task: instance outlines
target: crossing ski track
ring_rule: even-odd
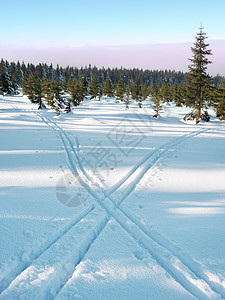
[[[77,266],[83,259],[86,253],[107,224],[111,217],[126,231],[128,235],[134,239],[138,245],[145,249],[179,284],[197,298],[202,299],[220,299],[224,297],[224,288],[220,285],[209,281],[200,264],[194,261],[189,256],[182,257],[182,250],[176,248],[164,238],[157,233],[149,231],[129,214],[129,213],[120,208],[121,203],[124,201],[144,175],[151,168],[173,147],[183,142],[189,138],[196,136],[211,129],[202,129],[190,133],[176,139],[158,148],[152,153],[144,158],[135,166],[131,169],[129,173],[125,176],[115,185],[107,191],[102,191],[98,192],[98,187],[84,169],[79,154],[79,145],[77,140],[76,145],[77,149],[75,149],[73,144],[65,131],[57,124],[46,116],[38,112],[34,112],[44,122],[53,129],[57,131],[63,143],[70,167],[73,174],[79,178],[81,184],[88,190],[95,200],[95,204],[84,211],[69,224],[66,224],[66,228],[60,230],[47,246],[40,251],[40,255],[34,258],[25,269],[17,275],[10,285],[11,289],[5,288],[3,292],[0,296],[0,299],[10,299],[4,298],[7,292],[13,293],[13,286],[18,284],[23,278],[24,273],[28,272],[30,266],[44,256],[50,250],[73,229],[80,224],[82,219],[99,207],[106,214],[101,221],[95,224],[94,235],[91,237],[87,235],[85,242],[85,246],[81,249],[79,257],[66,276],[59,282],[59,278],[53,276],[50,286],[58,286],[57,292],[48,295],[52,300],[65,287]],[[126,192],[122,197],[119,202],[115,204],[111,198],[114,192],[129,182]],[[40,296],[40,293],[34,295]]]
[[[167,240],[164,241],[163,237],[159,238],[155,233],[154,239],[151,233],[144,229],[143,225],[141,226],[122,209],[119,207],[122,203],[132,191],[147,171],[151,168],[173,147],[178,145],[188,139],[210,130],[210,128],[206,128],[195,131],[180,137],[158,148],[152,153],[143,158],[137,165],[133,167],[129,173],[125,176],[114,186],[109,190],[104,192],[104,198],[100,198],[96,191],[91,189],[94,185],[91,179],[84,170],[79,154],[78,148],[79,146],[78,140],[76,138],[76,149],[67,134],[63,129],[49,118],[45,116],[44,122],[48,125],[53,126],[66,138],[76,159],[81,172],[76,171],[76,175],[81,174],[89,180],[84,183],[90,188],[90,192],[93,197],[105,210],[109,216],[114,218],[127,233],[143,248],[149,252],[170,275],[192,294],[200,299],[209,299],[213,296],[216,299],[224,296],[223,289],[216,284],[212,284],[207,278],[197,271],[201,265],[197,263],[195,269],[191,266],[195,263],[190,259],[183,262],[181,255],[178,256],[173,246],[167,247],[166,244]],[[134,179],[129,184],[126,192],[116,205],[109,197],[133,176],[134,174]],[[187,281],[185,276],[178,271],[173,266],[174,258],[178,265],[182,265],[184,273],[188,272],[190,277]],[[196,278],[201,280],[199,289],[201,290],[199,292],[195,285]],[[145,241],[146,235],[153,243],[153,245],[149,245],[149,243]],[[168,269],[168,255],[172,257],[171,264]],[[209,298],[205,294],[211,294]],[[143,235],[143,239],[139,238]],[[157,253],[161,253],[158,257]],[[163,253],[164,257],[160,257]],[[192,283],[192,278],[193,279],[194,285]],[[135,173],[139,173],[136,176]],[[129,228],[133,227],[132,230]],[[193,278],[190,275],[191,274]]]

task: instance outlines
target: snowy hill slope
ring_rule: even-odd
[[[225,128],[223,122],[214,121],[196,125],[185,124],[179,121],[185,111],[172,105],[165,106],[162,118],[154,121],[148,100],[144,101],[143,108],[138,108],[135,101],[127,111],[123,103],[115,104],[115,99],[87,100],[70,115],[63,114],[58,117],[51,111],[38,111],[24,96],[0,98],[0,124],[1,128],[0,163],[1,206],[0,211],[1,240],[0,251],[0,299],[153,299],[225,299],[225,223],[224,219],[225,209]]]

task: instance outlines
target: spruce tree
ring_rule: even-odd
[[[140,77],[138,76],[136,76],[135,81],[132,86],[131,89],[131,94],[133,99],[137,101],[139,101],[141,98],[141,86]]]
[[[132,84],[130,80],[129,80],[127,85],[126,88],[126,98],[128,98],[129,99],[131,95],[131,90]]]
[[[124,103],[125,101],[125,108],[128,109],[129,109],[130,100],[129,102],[131,91],[131,82],[129,81],[126,87],[125,91],[126,93]]]
[[[87,86],[85,78],[81,74],[78,79],[76,78],[73,80],[71,80],[68,86],[68,89],[71,96],[71,102],[72,102],[74,106],[79,106],[80,104],[84,99],[87,94]]]
[[[48,80],[45,77],[42,82],[43,86],[43,96],[46,100],[46,104],[49,106],[50,106],[51,109],[56,110],[57,110],[56,103],[55,103],[53,87],[52,81]]]
[[[44,105],[43,99],[45,95],[45,85],[43,82],[43,77],[42,79],[40,73],[38,70],[33,73],[35,74],[27,75],[26,77],[23,84],[23,90],[25,94],[27,94],[29,100],[33,103],[38,104],[38,109],[46,108],[45,107],[45,103]]]
[[[161,98],[160,87],[158,83],[154,84],[151,88],[151,100],[153,103],[153,108],[155,112],[156,113],[152,116],[155,118],[158,118],[160,115],[161,110],[162,112],[162,103]]]
[[[212,78],[206,73],[208,64],[212,63],[208,60],[208,56],[212,54],[210,49],[208,49],[209,44],[205,43],[206,34],[201,27],[195,38],[195,42],[193,47],[190,48],[194,56],[190,60],[192,64],[189,67],[189,72],[187,76],[187,82],[186,99],[185,104],[188,106],[193,108],[192,112],[184,117],[184,119],[192,119],[196,121],[196,125],[202,117],[202,109],[207,108],[207,103],[210,99],[212,88]]]
[[[149,96],[149,92],[148,87],[146,83],[145,83],[141,85],[141,96],[143,100],[147,100],[145,99]]]
[[[73,80],[71,80],[68,86],[68,90],[70,94],[71,100],[70,102],[75,106],[79,106],[80,103],[79,98],[79,90],[78,79],[76,78]]]
[[[110,76],[107,76],[105,82],[103,92],[105,96],[109,97],[113,97],[113,92],[112,83],[109,77]]]
[[[35,71],[34,75],[32,76],[33,84],[35,99],[35,103],[39,104],[38,105],[38,109],[42,109],[45,108],[45,105],[43,101],[44,93],[44,87],[42,81],[41,75],[40,75],[39,71]]]
[[[219,119],[220,120],[225,120],[225,81],[224,79],[221,85],[220,85],[216,91],[215,96],[215,100],[214,105],[213,105],[216,111],[216,115]]]
[[[63,108],[64,100],[64,93],[62,87],[62,86],[59,81],[53,81],[52,84],[52,89],[54,94],[54,98],[56,106],[56,110],[59,111]]]
[[[135,79],[135,81],[131,88],[131,92],[132,98],[136,100],[137,102],[138,100],[138,106],[141,107],[142,107],[141,96],[142,96],[141,91],[141,85],[140,76],[137,75]]]
[[[64,99],[64,94],[62,90],[62,88],[59,82],[57,81],[50,81],[45,78],[43,78],[42,82],[44,98],[46,99],[46,104],[48,105],[53,109],[58,112],[60,112],[63,107]]]
[[[11,83],[12,91],[11,95],[12,93],[14,94],[18,94],[18,81],[16,75],[16,64],[13,62],[11,62],[8,69],[9,76]]]
[[[130,88],[131,90],[130,82],[129,82],[126,87],[126,93],[124,102],[125,104],[125,108],[128,109],[129,109],[130,100],[129,102],[130,94]]]
[[[90,82],[89,89],[89,94],[92,96],[91,99],[94,98],[95,98],[99,97],[100,100],[100,88],[100,87],[97,76],[94,76]]]
[[[118,101],[119,100],[123,101],[125,90],[125,86],[123,81],[122,78],[120,78],[116,86],[115,94],[117,103]]]
[[[162,102],[165,103],[170,101],[171,99],[171,91],[169,83],[165,81],[164,80],[161,86],[161,90]]]
[[[9,65],[7,61],[6,62],[2,59],[0,63],[0,93],[4,95],[5,94],[13,95],[15,94],[16,82],[14,86],[13,85],[10,74],[9,73]]]
[[[24,78],[24,80],[22,84],[23,94],[27,95],[28,99],[33,103],[35,103],[35,97],[33,85],[32,78],[32,76],[28,74],[26,74]]]
[[[15,76],[17,81],[18,87],[19,87],[21,88],[23,80],[23,73],[22,68],[19,61],[18,60],[16,67],[16,71],[14,72],[16,72]]]
[[[185,96],[184,94],[185,88],[183,84],[181,84],[175,83],[171,88],[171,96],[173,101],[175,102],[176,106],[180,107],[185,104],[185,99],[184,101]]]

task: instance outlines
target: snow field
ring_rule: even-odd
[[[160,230],[152,229],[145,220],[150,218],[142,211],[143,206],[139,205],[138,210],[132,208],[138,191],[142,189],[143,201],[145,206],[153,207],[157,215],[157,204],[146,202],[152,175],[158,164],[169,156],[174,150],[193,139],[198,140],[200,136],[210,133],[218,134],[222,127],[217,123],[209,125],[192,126],[180,123],[178,118],[173,116],[175,112],[161,120],[151,121],[151,127],[147,126],[150,119],[143,108],[141,117],[133,110],[117,113],[122,106],[116,105],[111,101],[102,101],[100,109],[98,101],[90,101],[74,111],[78,114],[76,119],[65,116],[55,119],[50,112],[38,112],[33,109],[32,114],[45,125],[49,132],[55,132],[59,138],[65,154],[68,168],[79,181],[80,185],[90,193],[90,198],[76,208],[82,214],[85,210],[81,207],[86,206],[87,216],[87,224],[80,219],[68,214],[69,221],[65,222],[64,227],[59,225],[57,233],[47,247],[39,246],[43,249],[35,259],[29,261],[29,266],[20,272],[18,268],[8,283],[4,288],[0,298],[6,299],[20,297],[25,299],[41,297],[51,299],[69,299],[73,297],[88,299],[107,299],[106,290],[110,291],[110,299],[118,299],[118,294],[125,299],[136,299],[140,296],[147,300],[151,293],[157,299],[161,299],[166,295],[167,299],[190,299],[194,298],[203,299],[220,299],[225,297],[223,276],[207,269],[200,261],[195,259],[188,253],[177,242],[165,237]],[[119,163],[110,169],[109,174],[104,177],[96,169],[86,165],[84,159],[91,156],[90,149],[96,149],[96,143],[100,149],[108,148],[113,153]],[[139,272],[133,272],[131,276],[125,275],[121,278],[120,268],[125,264],[125,270],[128,263],[111,257],[114,251],[105,252],[101,258],[102,243],[107,248],[115,248],[120,258],[125,250],[113,242],[113,238],[121,240],[129,240],[136,250],[132,251],[127,246],[130,268],[134,264],[138,270],[144,274],[136,286],[132,287],[130,283],[140,276]],[[129,138],[127,144],[114,139],[118,134],[115,129],[125,128],[124,136],[144,137],[138,140]],[[150,282],[150,287],[144,278],[149,278],[153,268],[157,269],[157,275]],[[88,108],[93,115],[93,110],[99,110],[99,114],[94,119],[86,116]],[[118,275],[121,287],[120,291],[115,291],[115,280]],[[164,284],[164,292],[156,280],[158,275]],[[167,211],[163,217],[167,220],[173,211]],[[103,267],[101,271],[95,271],[93,276],[93,268],[99,270],[99,264]],[[112,226],[116,228],[114,237],[111,231]],[[156,179],[156,184],[152,183],[154,192],[158,183]],[[94,227],[87,225],[93,221]],[[105,272],[104,268],[114,270]],[[75,246],[75,241],[79,241],[79,245]]]

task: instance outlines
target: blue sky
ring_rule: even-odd
[[[117,47],[116,54],[119,60],[119,46],[124,45],[131,47],[145,45],[166,45],[193,42],[196,31],[202,22],[209,39],[214,41],[221,40],[225,40],[225,0],[219,0],[178,0],[140,0],[136,1],[120,0],[109,1],[97,0],[28,0],[0,0],[1,15],[0,22],[0,43],[2,54],[14,59],[25,59],[29,49],[29,60],[33,51],[33,59],[49,59],[49,54],[45,56],[45,48],[47,54],[50,50],[57,52],[58,58],[63,65],[63,57],[67,56],[67,49],[71,54],[71,49],[75,49],[77,54],[78,49],[84,49],[88,53],[88,49],[93,52],[100,48],[101,56],[104,55],[103,47]],[[81,64],[93,63],[89,52],[86,61],[83,55]],[[101,66],[101,59],[94,58]],[[74,60],[71,55],[71,65]],[[113,62],[117,63],[114,56]],[[146,68],[151,66],[146,63]],[[61,49],[61,59],[59,53]],[[138,65],[138,57],[136,61]]]

